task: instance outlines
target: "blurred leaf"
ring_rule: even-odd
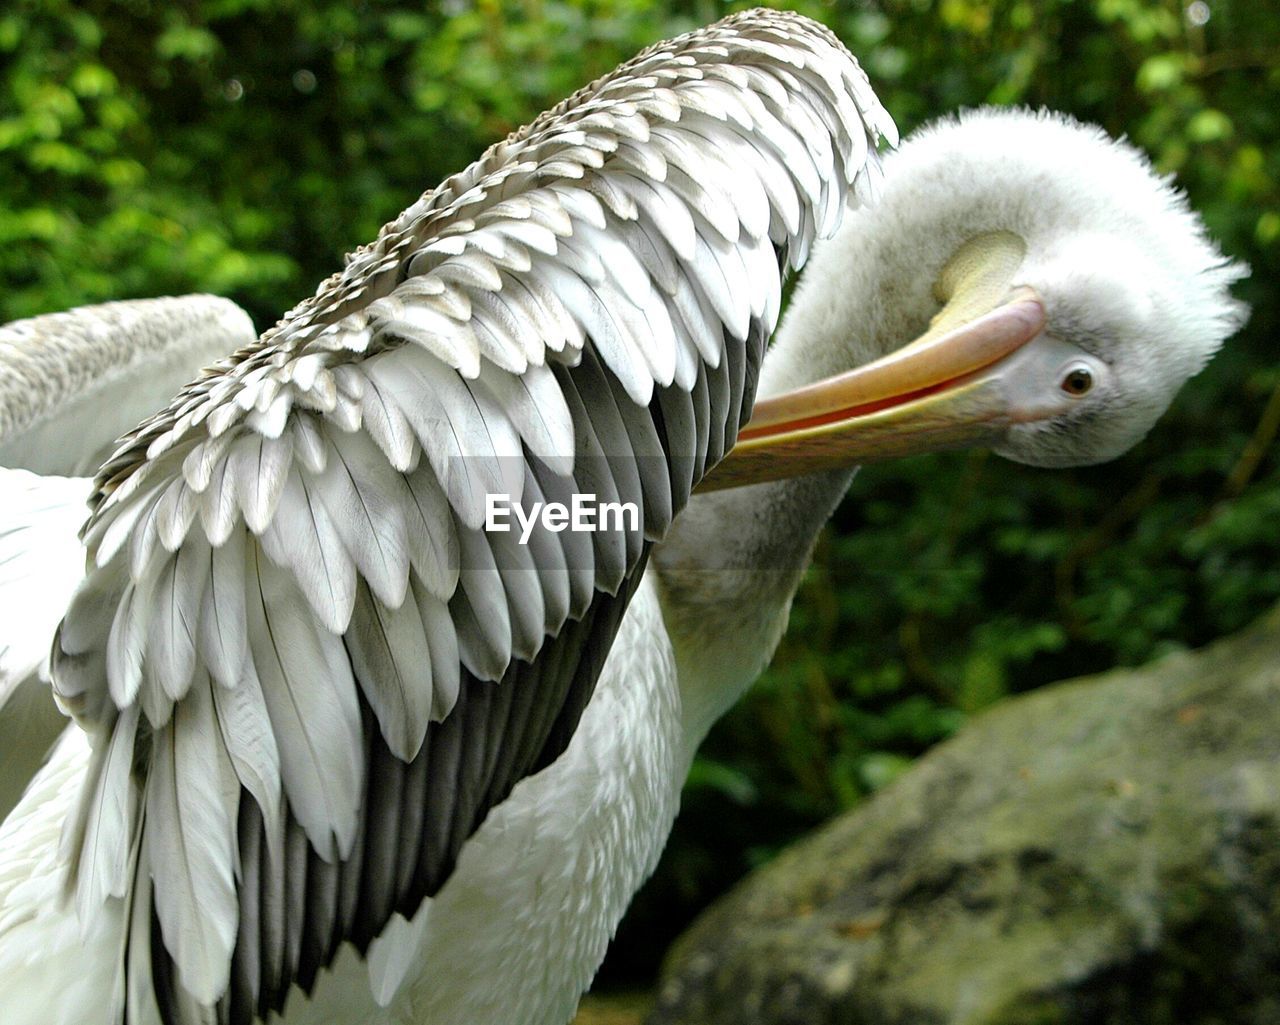
[[[890,783],[910,767],[912,760],[903,756],[889,753],[872,753],[862,759],[859,769],[862,784],[866,791],[873,792]]]
[[[191,61],[205,60],[212,57],[219,49],[218,39],[212,32],[200,27],[183,24],[175,24],[163,31],[156,40],[155,47],[156,55],[163,60],[183,59]]]
[[[686,788],[692,791],[701,788],[711,789],[723,795],[737,804],[745,806],[755,803],[759,793],[750,777],[737,769],[711,759],[695,757],[686,782]]]

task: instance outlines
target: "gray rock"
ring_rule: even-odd
[[[1271,1025],[1280,1021],[1280,609],[1247,631],[1198,653],[1056,686],[1005,703],[977,719],[862,807],[838,819],[790,849],[707,911],[671,950],[648,1025],[1140,1025]]]

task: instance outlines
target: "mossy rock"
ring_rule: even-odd
[[[649,1025],[1269,1025],[1280,1022],[1280,608],[1247,631],[1195,654],[1176,655],[1144,668],[1064,683],[1006,703],[979,717],[875,798],[796,845],[708,910],[677,943],[667,960]]]

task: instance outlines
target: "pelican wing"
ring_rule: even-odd
[[[253,340],[255,332],[247,314],[231,301],[206,294],[104,303],[0,325],[0,465],[24,468],[45,474],[78,475],[92,473],[114,447],[115,440],[169,399],[206,364]]]
[[[59,697],[95,737],[94,765],[68,840],[82,914],[112,894],[130,899],[133,923],[123,978],[152,978],[166,1020],[248,1022],[281,1007],[292,984],[307,988],[345,940],[363,951],[397,911],[408,916],[449,877],[461,846],[518,780],[555,760],[572,737],[649,551],[748,416],[764,345],[777,320],[782,270],[800,264],[817,234],[833,230],[849,192],[870,194],[878,136],[893,129],[854,61],[827,30],[789,13],[756,11],[652,48],[495,146],[473,166],[418,201],[264,338],[192,386],[124,443],[103,469],[86,541],[92,567],[59,632],[53,668]],[[582,492],[638,506],[641,522],[595,533],[536,526],[526,540],[484,528],[488,495],[570,504]]]

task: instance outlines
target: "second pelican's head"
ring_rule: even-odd
[[[986,110],[939,122],[915,134],[886,160],[884,195],[877,205],[851,212],[836,236],[815,253],[771,354],[762,397],[736,448],[707,482],[721,487],[948,447],[985,445],[1016,461],[1045,466],[1077,465],[1111,459],[1142,439],[1182,386],[1244,321],[1247,310],[1228,290],[1247,270],[1223,257],[1183,198],[1135,148],[1056,114]]]

